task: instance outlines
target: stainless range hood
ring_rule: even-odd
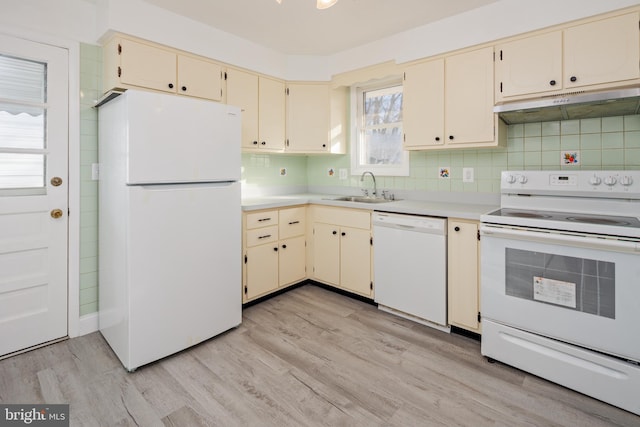
[[[494,107],[494,111],[506,124],[553,121],[629,115],[638,114],[640,110],[640,88],[636,87],[596,92],[576,92],[569,94],[563,94],[530,100],[510,102]]]

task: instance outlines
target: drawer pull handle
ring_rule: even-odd
[[[290,225],[300,224],[299,223],[301,222],[299,221],[293,221],[291,222],[287,223]]]
[[[269,234],[267,235],[259,236],[258,239],[263,239],[271,237],[271,235]]]
[[[269,221],[272,219],[269,217],[267,218],[262,218],[258,219],[258,222]]]

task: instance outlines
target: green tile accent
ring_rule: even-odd
[[[600,150],[602,147],[602,138],[601,133],[591,133],[589,134],[581,134],[580,139],[580,150]]]
[[[602,146],[603,150],[614,149],[619,148],[623,148],[624,144],[624,132],[610,132],[608,133],[602,133]]]
[[[550,122],[543,122],[541,125],[542,136],[544,137],[547,136],[560,135],[560,121],[554,121]]]
[[[602,132],[622,132],[624,129],[624,122],[622,116],[615,117],[608,117],[602,118]]]
[[[578,120],[569,120],[565,121],[562,121],[560,125],[561,135],[576,135],[580,133],[580,121]]]
[[[628,116],[624,116],[623,121],[624,119],[624,130],[627,131],[640,131],[640,115],[632,115]]]
[[[542,134],[542,124],[540,123],[526,123],[524,127],[524,136],[525,138],[534,137],[540,137]]]
[[[625,131],[624,136],[624,147],[627,148],[640,148],[640,131]]]
[[[582,134],[601,133],[601,118],[593,118],[591,119],[584,119],[580,121],[580,133]]]

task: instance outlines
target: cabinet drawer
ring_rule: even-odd
[[[278,227],[274,225],[274,226],[259,228],[260,229],[248,230],[246,232],[246,243],[247,247],[250,247],[267,243],[273,242],[278,240]]]
[[[298,208],[283,209],[279,211],[279,238],[284,239],[296,236],[304,235],[306,230],[305,231],[306,207],[296,207]]]
[[[246,230],[251,229],[269,226],[276,225],[278,224],[278,210],[273,210],[271,211],[265,211],[247,214],[246,217]]]
[[[371,227],[371,211],[366,210],[354,209],[335,208],[320,206],[315,206],[313,218],[314,222],[318,222],[348,227],[365,229],[369,230]]]

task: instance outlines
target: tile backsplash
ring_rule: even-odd
[[[518,170],[569,170],[640,169],[640,115],[509,125],[507,147],[494,149],[440,150],[412,152],[410,156],[410,177],[377,177],[379,188],[394,190],[498,193],[500,185],[500,172],[507,169]],[[341,181],[338,171],[342,169],[350,169],[350,155],[329,155],[299,156],[256,154],[244,154],[243,159],[243,188],[295,186],[334,187],[361,187],[359,176],[349,176]],[[463,168],[473,168],[474,181],[469,183],[463,181]],[[450,179],[440,179],[439,167],[450,167]],[[287,176],[280,176],[281,167],[287,167]],[[573,159],[572,163],[565,164],[565,154]]]

